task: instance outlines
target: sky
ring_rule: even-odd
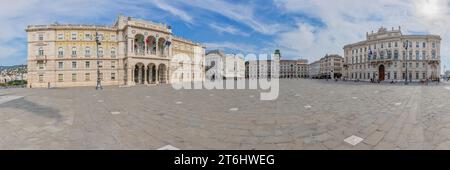
[[[207,47],[207,50],[220,49],[227,53],[258,54],[271,54],[276,49],[280,49],[284,59],[307,59],[312,62],[328,54],[336,54],[343,55],[343,45],[365,40],[366,32],[376,31],[382,26],[388,28],[401,26],[403,34],[436,34],[442,36],[441,51],[442,63],[450,68],[450,60],[448,56],[450,49],[450,0],[373,0],[369,1],[361,0],[131,0],[15,0],[14,2],[7,0],[0,0],[0,21],[2,25],[0,29],[0,65],[26,64],[27,46],[25,29],[27,25],[60,23],[112,25],[118,14],[167,24],[172,26],[174,34],[203,44]]]

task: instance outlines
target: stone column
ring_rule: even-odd
[[[156,50],[155,51],[155,55],[158,55],[159,53],[159,49],[160,51],[159,46],[159,41],[157,36],[155,39],[155,44]]]
[[[147,86],[148,82],[148,72],[147,74],[148,69],[144,64],[144,76],[145,74],[144,80],[144,84],[146,84]]]
[[[148,53],[148,45],[146,37],[144,40],[144,54],[147,55]]]
[[[128,73],[127,78],[127,85],[134,85],[134,65],[131,69],[130,67],[127,72],[128,72],[127,75]]]
[[[132,47],[133,49],[132,43],[132,39],[128,38],[127,43],[128,41],[127,46],[128,50],[127,51],[127,55],[132,54],[133,50]]]
[[[158,84],[159,84],[159,66],[155,66],[156,75],[155,73],[156,77],[156,79],[155,83]]]

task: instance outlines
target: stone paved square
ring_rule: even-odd
[[[93,87],[48,89],[0,89],[0,96],[0,126],[0,149],[134,149],[155,150],[169,145],[183,150],[190,149],[282,149],[302,150],[319,149],[355,149],[359,150],[384,149],[450,149],[450,101],[448,97],[450,84],[434,85],[430,86],[377,84],[298,79],[299,80],[280,80],[280,95],[276,101],[260,101],[260,90],[175,90],[169,85],[133,87],[129,88],[107,87],[102,91],[96,91]],[[363,141],[354,146],[343,141],[353,135],[363,138]],[[7,100],[12,96],[22,96]]]

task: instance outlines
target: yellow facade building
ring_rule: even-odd
[[[164,83],[171,83],[181,78],[175,74],[176,70],[191,69],[192,77],[191,81],[200,81],[204,78],[203,65],[205,57],[205,48],[199,44],[173,35],[171,27],[166,25],[120,15],[112,26],[62,24],[40,25],[31,25],[27,27],[28,39],[28,86],[32,88],[88,86],[95,86],[97,82],[97,66],[100,70],[99,77],[103,85],[110,85],[127,86]],[[179,63],[175,57],[180,55],[189,59]],[[97,32],[101,43],[97,48],[96,39]],[[190,63],[190,67],[186,67],[186,61]]]

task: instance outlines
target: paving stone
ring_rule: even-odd
[[[24,97],[0,103],[0,149],[68,149],[155,149],[168,145],[183,149],[370,149],[449,149],[450,130],[450,100],[444,97],[437,97],[449,92],[441,86],[424,87],[415,85],[406,86],[400,85],[374,85],[366,83],[324,81],[298,79],[300,80],[280,80],[280,97],[274,101],[258,101],[259,90],[187,90],[175,91],[170,85],[146,86],[123,88],[110,86],[100,93],[94,95],[91,87],[69,88],[52,90],[44,89],[7,89],[7,95]],[[354,146],[345,143],[344,139],[352,135],[363,137],[364,141]],[[235,112],[229,108],[239,108]]]
[[[377,144],[381,141],[385,134],[385,132],[377,131],[375,132],[366,138],[363,142],[365,143],[373,146]]]

